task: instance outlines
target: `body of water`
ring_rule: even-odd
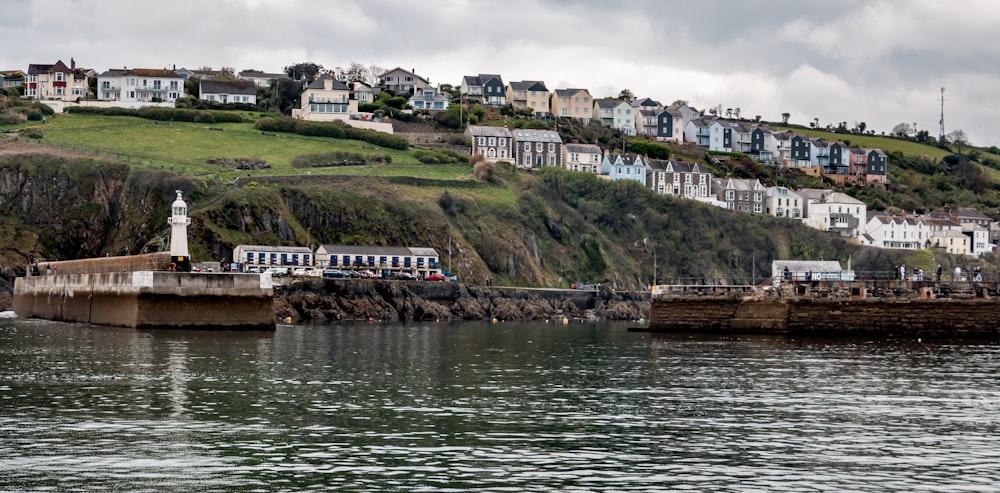
[[[224,491],[999,491],[1000,481],[1000,345],[992,342],[921,342],[913,340],[809,339],[681,335],[661,336],[628,332],[624,324],[489,323],[281,326],[273,333],[146,331],[15,319],[0,321],[0,490]]]

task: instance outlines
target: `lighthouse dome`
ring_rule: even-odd
[[[186,208],[186,204],[182,198],[182,191],[178,190],[176,191],[177,195],[177,196],[176,200],[172,203],[172,208],[176,208],[180,207],[182,208]]]

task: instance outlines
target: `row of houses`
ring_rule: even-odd
[[[423,247],[391,247],[335,245],[321,245],[314,252],[310,247],[253,245],[239,245],[234,248],[233,260],[238,266],[238,270],[243,272],[255,267],[263,268],[278,267],[313,267],[321,269],[332,268],[346,270],[368,270],[389,276],[393,274],[406,273],[425,279],[429,275],[442,273],[441,259],[435,249]]]
[[[884,248],[906,249],[941,248],[951,253],[979,256],[991,250],[1000,239],[1000,226],[974,209],[960,209],[924,216],[895,216],[881,212],[869,212],[863,202],[843,193],[828,189],[792,189],[778,186],[766,187],[758,179],[716,178],[704,164],[673,159],[662,160],[634,154],[606,152],[596,145],[575,143],[563,144],[556,131],[519,129],[510,130],[505,127],[469,126],[464,135],[471,141],[471,153],[483,155],[489,161],[509,161],[524,169],[552,166],[574,171],[592,173],[610,181],[627,180],[635,181],[659,194],[696,200],[734,211],[770,215],[799,221],[818,230],[833,232],[862,244]]]

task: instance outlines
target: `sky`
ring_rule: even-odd
[[[294,63],[311,62],[329,69],[353,63],[412,69],[435,84],[459,85],[464,75],[499,73],[504,81],[543,80],[549,88],[588,88],[594,97],[617,96],[621,89],[668,104],[683,99],[696,108],[739,108],[742,116],[777,121],[787,112],[791,122],[806,125],[818,118],[820,126],[865,122],[868,129],[888,133],[900,122],[939,135],[943,86],[945,134],[961,128],[974,146],[1000,145],[1000,3],[993,0],[847,0],[827,1],[777,0],[634,0],[627,2],[591,0],[424,0],[420,2],[380,0],[177,0],[155,3],[114,0],[4,0],[0,22],[0,70],[26,69],[30,63],[49,64],[74,58],[78,66],[102,71],[112,68],[229,67],[277,72]]]

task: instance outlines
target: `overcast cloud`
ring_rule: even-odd
[[[805,124],[818,117],[821,125],[866,122],[869,129],[888,132],[903,121],[938,135],[941,87],[946,87],[945,132],[963,128],[976,145],[1000,145],[1000,28],[1000,4],[992,0],[842,0],[835,2],[805,2],[796,0],[690,1],[634,0],[630,2],[539,0],[312,1],[308,0],[175,0],[164,4],[115,0],[6,0],[0,22],[0,70],[26,69],[29,63],[50,64],[59,59],[99,71],[122,66],[144,68],[222,66],[280,72],[284,66],[307,61],[331,68],[355,62],[413,69],[435,83],[459,84],[463,75],[498,72],[505,80],[543,80],[549,88],[587,87],[595,97],[614,96],[623,88],[668,103],[681,98],[698,108],[740,108],[743,116],[777,120],[787,111],[793,122]]]

